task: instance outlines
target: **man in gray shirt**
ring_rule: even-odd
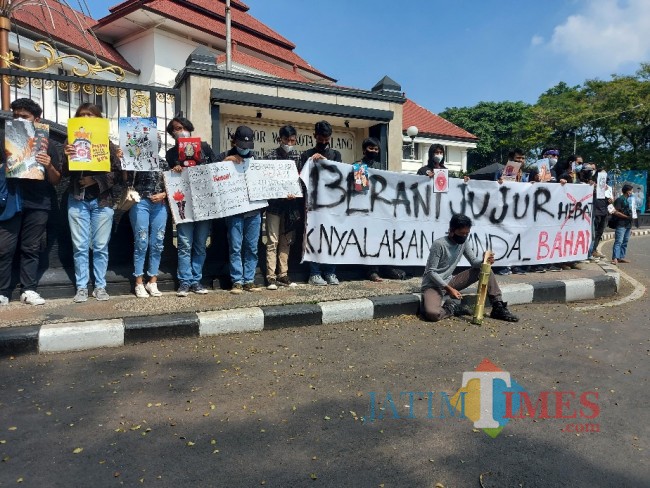
[[[423,295],[424,307],[423,316],[425,320],[435,322],[450,316],[472,315],[472,311],[467,306],[455,304],[453,300],[459,300],[463,297],[459,291],[478,281],[482,262],[466,242],[471,230],[472,222],[470,218],[464,215],[456,214],[450,220],[448,235],[435,241],[432,245],[423,277],[421,290]],[[492,272],[489,278],[487,293],[492,305],[491,318],[512,322],[520,320],[508,310],[507,304],[502,301],[501,291]],[[452,276],[463,254],[469,262],[472,268]],[[494,263],[494,255],[490,254],[487,262]],[[445,301],[445,294],[451,298]]]

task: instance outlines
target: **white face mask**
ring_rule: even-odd
[[[176,133],[176,139],[182,138],[186,138],[190,137],[190,132],[186,131],[181,131]]]
[[[559,160],[556,158],[549,158],[549,163],[552,168],[557,162]]]
[[[294,146],[290,145],[282,144],[281,147],[286,153],[288,153],[292,151]]]
[[[433,158],[434,162],[439,163],[442,161],[443,157],[443,155],[434,155]]]

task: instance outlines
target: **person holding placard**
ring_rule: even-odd
[[[190,291],[199,294],[207,294],[208,290],[201,284],[203,266],[206,258],[206,242],[211,230],[212,220],[201,221],[176,224],[178,256],[178,267],[177,274],[179,285],[176,296],[183,297],[188,296]],[[192,122],[182,116],[177,116],[170,121],[166,129],[168,134],[175,138],[176,144],[166,152],[166,159],[172,172],[181,173],[185,168],[200,164],[208,164],[218,161],[211,147],[204,141],[200,141],[200,159],[192,156],[189,160],[186,154],[184,159],[179,151],[179,143],[184,139],[189,139],[194,129]]]
[[[258,264],[258,245],[261,228],[261,210],[253,210],[243,213],[229,216],[225,218],[228,233],[230,278],[232,283],[231,293],[240,295],[243,291],[256,292],[261,291],[261,287],[254,283],[255,272]],[[237,128],[231,138],[231,149],[218,155],[216,161],[230,161],[236,164],[240,164],[253,159],[254,139],[254,133],[252,129],[242,125]]]
[[[317,144],[312,148],[302,153],[300,160],[300,171],[310,158],[316,163],[320,160],[326,160],[342,162],[342,158],[340,152],[331,148],[330,143],[332,132],[332,126],[325,120],[315,123],[314,136]],[[339,285],[339,281],[336,275],[336,266],[333,264],[322,264],[314,262],[309,262],[310,274],[308,283],[315,286]]]
[[[100,301],[110,300],[110,297],[106,290],[106,275],[108,264],[108,249],[114,216],[112,189],[121,171],[120,160],[122,153],[118,146],[109,141],[109,171],[99,171],[87,170],[83,171],[71,170],[71,159],[77,157],[78,149],[69,142],[75,140],[70,133],[64,147],[64,155],[63,174],[70,177],[68,204],[68,220],[71,233],[75,273],[75,282],[77,290],[73,300],[76,303],[86,302],[88,298],[89,268],[89,252],[92,245],[94,288],[91,296]],[[74,118],[102,118],[101,108],[93,104],[85,103],[78,107]],[[108,133],[94,135],[108,142]]]
[[[296,286],[288,277],[288,264],[290,248],[295,236],[295,230],[291,227],[290,222],[298,222],[300,214],[299,206],[304,200],[296,199],[294,195],[287,195],[287,199],[273,199],[268,201],[269,205],[266,210],[266,282],[268,290],[277,290],[278,286]],[[280,145],[264,157],[269,160],[294,160],[297,169],[299,166],[300,154],[294,148],[297,142],[297,131],[292,125],[285,125],[279,129]]]
[[[166,195],[163,172],[169,169],[166,160],[158,158],[157,165],[158,171],[129,171],[124,173],[127,183],[137,191],[141,199],[128,210],[134,236],[134,260],[135,294],[137,298],[159,297],[163,294],[158,290],[157,279],[162,252],[168,214],[166,202]],[[149,278],[148,282],[144,285],[144,267],[147,250],[149,254],[147,274]],[[160,146],[160,133],[157,140]]]
[[[606,169],[602,168],[596,172],[596,184],[594,190],[593,221],[593,240],[589,252],[590,260],[598,261],[606,256],[597,250],[605,230],[610,213],[608,207],[614,202],[612,188],[607,183],[607,174]]]
[[[7,183],[7,192],[19,196],[20,200],[13,200],[14,206],[17,202],[21,206],[5,214],[5,220],[0,220],[0,296],[10,298],[11,270],[13,258],[17,247],[20,243],[20,280],[23,291],[20,298],[22,303],[33,305],[43,305],[45,301],[36,290],[38,283],[38,270],[40,259],[41,244],[46,235],[46,230],[55,185],[59,183],[61,176],[61,165],[56,143],[48,139],[47,150],[38,152],[34,159],[43,167],[44,179],[20,179]],[[42,113],[42,108],[31,99],[22,98],[11,102],[11,108],[14,119],[22,119],[32,124],[39,121]],[[0,156],[4,170],[6,159],[3,133],[2,140],[3,145]]]

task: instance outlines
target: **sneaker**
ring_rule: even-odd
[[[0,306],[8,305],[9,303],[9,302],[8,298],[3,295],[0,295]]]
[[[325,274],[325,279],[328,285],[339,285],[339,281],[336,275],[334,274],[327,274],[326,276]]]
[[[230,291],[231,294],[242,294],[243,292],[243,285],[240,283],[234,283]]]
[[[513,266],[511,269],[512,274],[526,274],[526,270],[523,267]]]
[[[560,269],[563,271],[566,271],[572,269],[570,265],[566,263],[564,263],[560,265]]]
[[[190,286],[187,284],[181,284],[178,289],[176,295],[179,297],[187,297],[189,294],[190,290]]]
[[[267,280],[267,289],[270,290],[277,290],[278,288],[277,280],[274,278]]]
[[[145,287],[142,283],[135,285],[135,293],[136,297],[141,298],[149,298],[149,295]]]
[[[162,296],[162,292],[160,292],[157,286],[157,282],[150,282],[145,285],[145,287],[146,291],[153,297],[158,297]]]
[[[308,283],[311,285],[318,286],[327,286],[328,283],[325,281],[321,275],[312,275],[314,276],[310,276]]]
[[[495,274],[501,276],[506,276],[512,274],[512,272],[510,268],[508,267],[502,267],[504,268],[500,268],[495,271]]]
[[[289,276],[281,276],[276,279],[277,284],[279,285],[291,287],[295,287],[298,285],[297,284],[291,281],[288,277]]]
[[[253,282],[248,282],[250,283],[246,283],[242,286],[244,291],[253,292],[260,292],[262,287],[260,285],[256,284]]]
[[[79,288],[76,293],[73,299],[73,302],[78,303],[82,303],[87,301],[88,299],[88,290],[85,288]]]
[[[602,259],[600,258],[605,258],[605,255],[598,251],[594,251],[592,254],[592,257]]]
[[[456,305],[450,300],[448,300],[443,303],[442,308],[446,311],[448,316],[454,316],[456,311]]]
[[[554,265],[549,265],[546,269],[551,272],[559,272],[563,270],[559,267]]]
[[[32,305],[44,305],[45,301],[38,293],[32,290],[27,290],[21,294],[21,302],[25,304]]]
[[[407,273],[403,270],[396,268],[389,268],[385,270],[385,275],[388,279],[397,280],[405,280],[408,278]]]
[[[541,273],[545,273],[546,271],[546,269],[542,266],[531,266],[530,271],[532,272]]]
[[[501,320],[509,322],[518,322],[519,318],[510,312],[507,307],[507,303],[501,301],[492,303],[492,308],[491,312],[490,317],[494,319]]]
[[[571,269],[577,270],[581,270],[577,262],[572,262],[568,264]]]
[[[106,291],[105,288],[95,288],[93,291],[92,296],[98,300],[99,301],[106,301],[110,299],[110,297]]]
[[[190,290],[194,293],[203,295],[208,293],[208,290],[199,283],[196,283],[190,286]]]

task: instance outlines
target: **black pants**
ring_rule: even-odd
[[[594,216],[594,238],[593,242],[592,253],[596,250],[602,238],[609,216],[605,215],[606,216]]]
[[[45,234],[48,217],[48,210],[25,209],[7,221],[0,221],[0,293],[10,297],[11,272],[13,259],[19,240],[20,242],[20,280],[24,290],[36,290],[38,279],[39,256],[42,240]]]

